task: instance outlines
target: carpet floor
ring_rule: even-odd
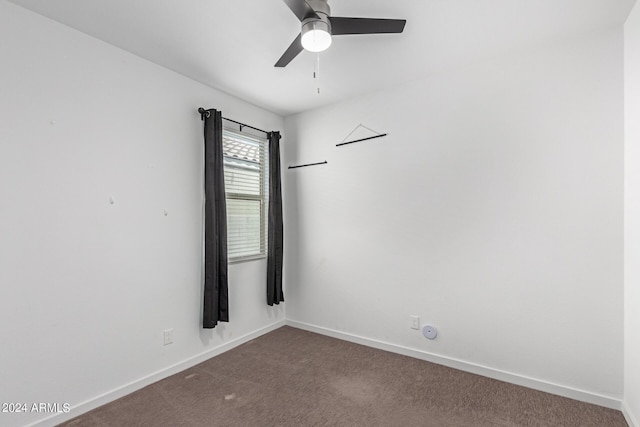
[[[628,427],[621,412],[487,378],[416,359],[359,345],[285,326],[184,371],[160,381],[62,424],[68,427],[93,426],[261,426],[422,426],[426,427],[543,426],[567,426]]]

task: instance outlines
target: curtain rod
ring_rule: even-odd
[[[239,122],[225,117],[222,117],[222,119],[232,122],[239,125],[240,127],[240,131],[242,131],[242,128],[245,127],[261,132],[262,132],[268,135],[270,132]],[[205,115],[207,114],[207,110],[201,107],[197,109],[201,116],[201,120],[204,120]]]

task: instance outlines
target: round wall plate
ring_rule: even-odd
[[[423,327],[422,332],[424,336],[428,339],[432,340],[436,338],[437,334],[437,330],[434,326],[428,325],[427,325]]]

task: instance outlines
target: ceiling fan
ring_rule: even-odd
[[[402,33],[406,22],[404,19],[382,19],[339,17],[331,17],[330,8],[326,0],[283,0],[301,22],[301,32],[276,63],[274,67],[284,67],[288,64],[304,49],[313,52],[319,52],[328,48],[331,44],[332,35],[374,34],[387,33]]]

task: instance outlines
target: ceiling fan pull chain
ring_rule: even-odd
[[[317,93],[320,94],[320,53],[317,53],[316,66],[316,70],[314,73],[314,78],[316,79],[317,87]]]

